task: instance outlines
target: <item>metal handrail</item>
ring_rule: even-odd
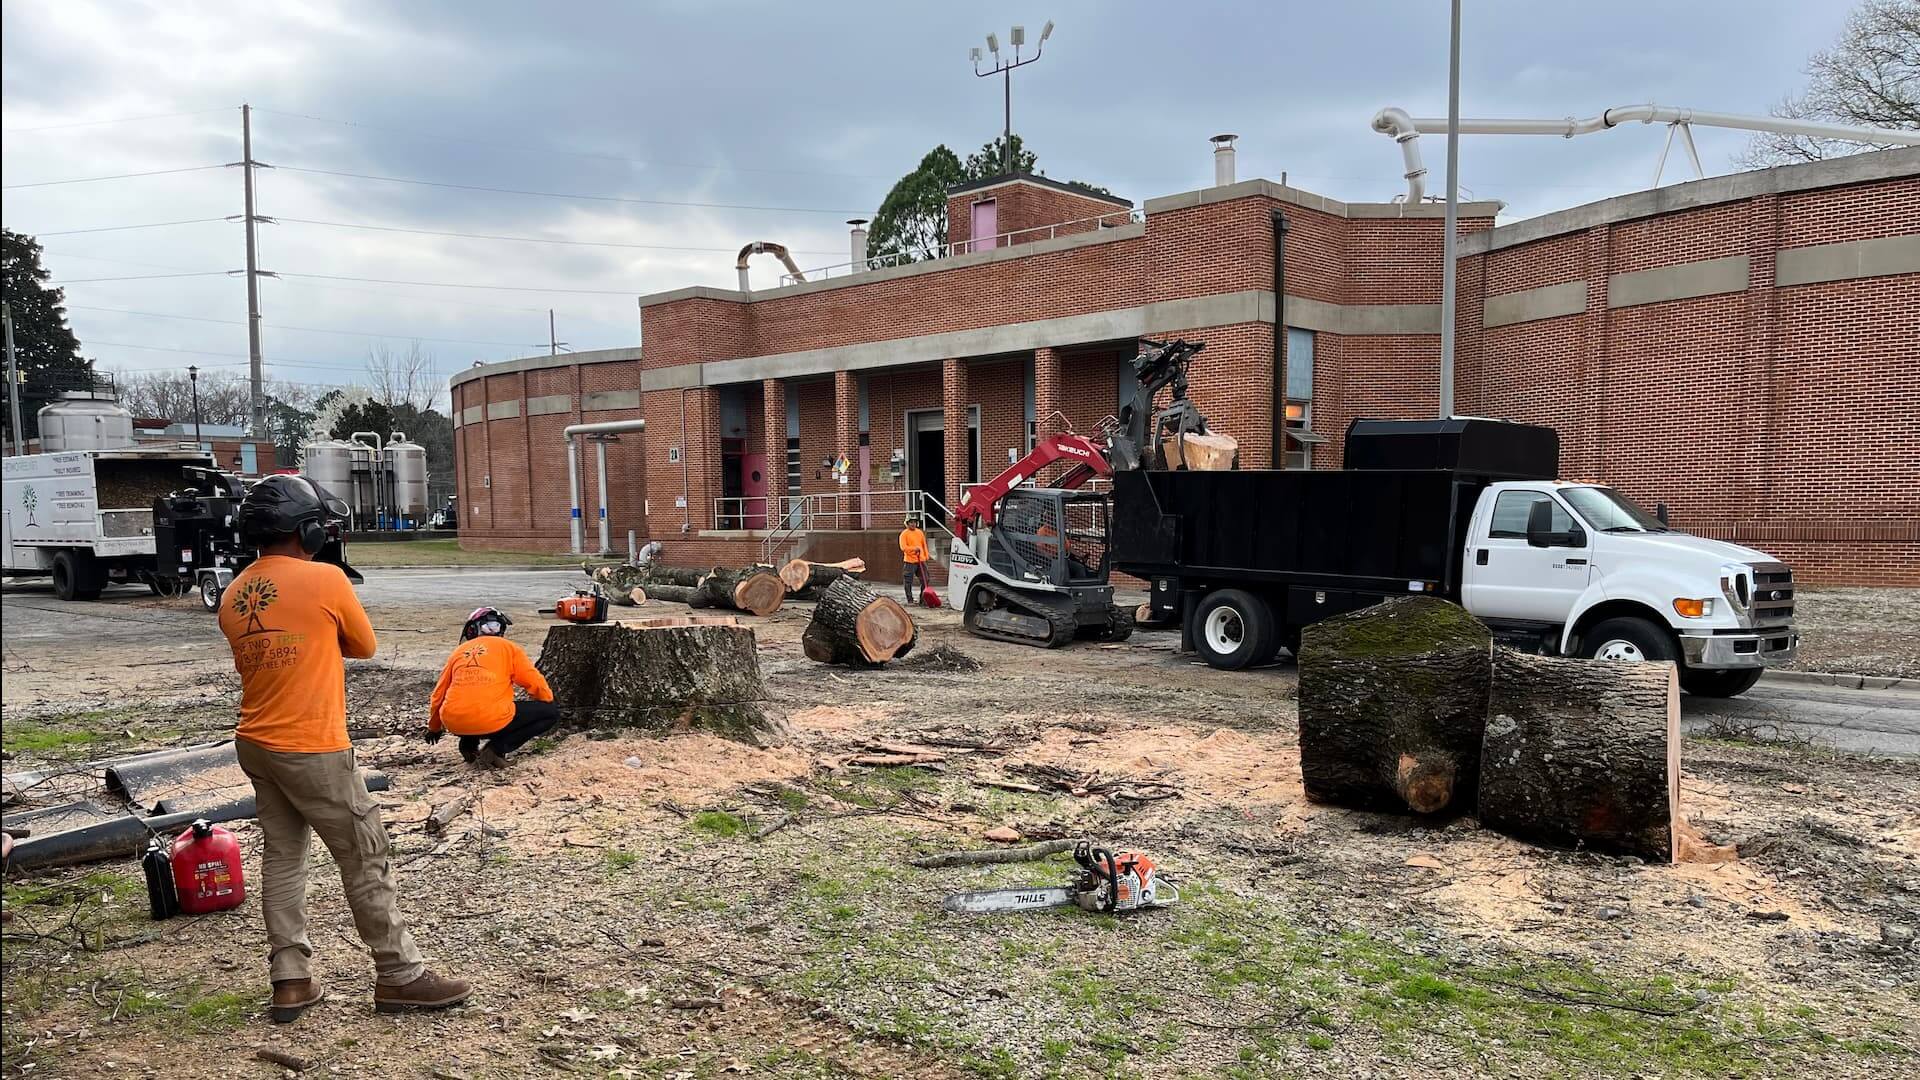
[[[767,523],[774,519],[767,516],[772,504],[769,496],[718,497],[713,500],[713,520],[717,529],[748,529],[747,518],[758,516],[762,521],[761,528],[769,527]],[[759,503],[757,515],[748,505]],[[729,521],[738,523],[733,525],[722,524]]]
[[[761,562],[770,566],[800,532],[820,527],[824,518],[830,527],[849,525],[849,518],[863,529],[868,519],[892,514],[871,505],[876,501],[899,500],[899,515],[914,514],[926,517],[929,504],[939,509],[942,519],[935,519],[942,530],[947,532],[944,517],[949,513],[939,500],[919,489],[891,489],[882,489],[818,493],[780,498],[779,525],[775,526],[770,518],[768,536],[763,540]]]
[[[945,258],[977,251],[996,249],[1013,245],[1015,237],[1030,236],[1026,242],[1054,238],[1070,228],[1073,234],[1098,231],[1145,220],[1141,209],[1127,209],[1097,216],[1010,231],[987,238],[979,238],[941,245],[934,258]],[[826,278],[921,261],[897,253],[829,265],[781,275],[778,285],[783,286],[821,280]],[[1074,226],[1089,226],[1073,230]]]

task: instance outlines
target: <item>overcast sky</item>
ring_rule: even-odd
[[[4,223],[41,238],[86,353],[112,369],[246,366],[245,283],[225,275],[89,282],[81,279],[228,271],[244,265],[240,224],[220,221],[58,236],[50,233],[238,214],[242,175],[233,168],[27,188],[42,181],[215,165],[240,158],[239,102],[255,105],[254,156],[281,168],[259,173],[258,212],[283,219],[262,229],[262,267],[290,276],[263,283],[264,350],[272,376],[312,383],[352,382],[371,343],[422,340],[443,375],[472,363],[545,351],[548,309],[575,350],[635,344],[636,295],[693,284],[733,285],[732,253],[749,240],[781,241],[809,268],[847,259],[845,218],[869,215],[891,184],[937,142],[966,153],[1001,130],[1000,82],[973,78],[966,52],[991,30],[1058,23],[1041,61],[1014,74],[1014,123],[1049,175],[1098,183],[1137,202],[1211,183],[1210,134],[1240,133],[1240,177],[1270,177],[1347,201],[1385,201],[1404,189],[1397,147],[1367,125],[1380,106],[1445,115],[1447,7],[1443,0],[1236,4],[1033,1],[960,5],[762,2],[394,3],[7,0],[3,15]],[[1849,7],[1839,0],[1562,3],[1466,0],[1462,114],[1560,117],[1645,101],[1755,114],[1801,86],[1806,55],[1834,40]],[[1578,139],[1466,138],[1461,183],[1473,196],[1506,201],[1505,222],[1648,186],[1665,129],[1637,126]],[[1744,136],[1702,129],[1696,136],[1708,174],[1731,171]],[[295,168],[633,200],[561,199],[334,176]],[[503,242],[302,222],[588,241],[629,247]],[[1425,139],[1431,191],[1444,191],[1444,138]],[[295,275],[510,287],[438,288]],[[756,285],[774,284],[772,264],[754,266]],[[1677,152],[1667,176],[1691,178]]]

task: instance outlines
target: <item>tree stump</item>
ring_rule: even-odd
[[[916,642],[916,631],[910,616],[898,602],[878,594],[852,577],[843,577],[831,583],[821,595],[802,639],[803,653],[816,662],[871,668],[907,654]]]
[[[747,612],[760,616],[770,615],[781,607],[788,592],[785,583],[773,572],[763,567],[749,567],[736,570],[715,568],[701,580],[700,587],[716,607]]]
[[[1176,439],[1163,439],[1163,456],[1169,469],[1183,468],[1194,471],[1227,471],[1237,467],[1237,440],[1221,434],[1188,432]]]
[[[560,624],[549,627],[537,666],[552,687],[556,702],[573,723],[588,727],[627,727],[666,733],[700,730],[760,747],[784,745],[789,735],[783,723],[770,719],[760,706],[765,696],[753,629],[735,625],[647,626],[609,622],[605,624]]]
[[[1479,791],[1479,819],[1484,826],[1533,842],[1633,855],[1663,863],[1675,860],[1679,817],[1679,695],[1677,669],[1672,663],[1592,662],[1529,655],[1502,648],[1496,651]]]
[[[1299,719],[1301,766],[1306,795],[1315,801],[1365,809],[1407,809],[1429,814],[1470,803],[1476,788],[1491,674],[1491,633],[1459,606],[1428,596],[1408,596],[1331,618],[1304,628],[1299,660]]]

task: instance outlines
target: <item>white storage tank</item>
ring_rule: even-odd
[[[38,411],[41,451],[47,453],[84,450],[115,449],[135,446],[133,418],[130,412],[114,401],[90,398],[70,398],[43,407]]]
[[[423,523],[429,512],[428,501],[428,477],[425,447],[407,440],[403,432],[393,432],[386,448],[392,477],[391,496],[391,511],[398,516],[412,519],[416,524]]]
[[[302,446],[303,463],[302,470],[304,474],[352,507],[354,500],[352,461],[353,450],[350,444],[337,440],[322,440]]]

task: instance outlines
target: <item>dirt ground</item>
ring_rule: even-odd
[[[420,739],[427,696],[461,603],[375,611],[383,657],[349,667],[350,713],[362,760],[393,778],[384,803],[405,910],[432,965],[476,982],[470,1005],[441,1015],[390,1018],[371,1011],[371,975],[325,853],[316,846],[310,896],[317,964],[333,996],[293,1027],[265,1022],[264,932],[254,900],[232,913],[153,925],[132,860],[39,875],[7,885],[4,1070],[7,1076],[275,1076],[262,1047],[306,1060],[309,1074],[411,1077],[860,1077],[1581,1075],[1893,1076],[1920,1068],[1920,764],[1786,746],[1688,740],[1683,793],[1689,816],[1711,842],[1738,844],[1737,861],[1672,866],[1534,847],[1481,830],[1469,817],[1433,822],[1320,807],[1303,800],[1298,777],[1292,668],[1221,674],[1174,653],[1174,634],[1143,632],[1126,644],[1045,652],[966,638],[951,611],[919,613],[923,638],[910,660],[871,673],[823,669],[800,656],[804,604],[755,622],[772,710],[793,727],[791,746],[760,751],[711,738],[573,730],[533,743],[504,774],[480,774]],[[5,695],[9,770],[227,734],[237,690],[225,658],[160,600],[118,606],[132,624],[90,650],[8,647]],[[915,870],[913,855],[974,846],[1003,825],[1030,839],[1086,836],[1151,854],[1179,885],[1178,905],[1137,915],[945,915],[938,901],[950,891],[1067,880],[1070,862]],[[847,760],[884,742],[945,754],[929,767],[864,768]],[[442,838],[423,829],[430,809],[469,792],[475,807]],[[257,882],[259,834],[240,822],[250,884]],[[540,618],[516,611],[516,638],[537,649]]]
[[[1797,591],[1795,618],[1801,632],[1801,647],[1790,667],[1802,670],[1920,678],[1920,589],[1866,588],[1804,588]]]

